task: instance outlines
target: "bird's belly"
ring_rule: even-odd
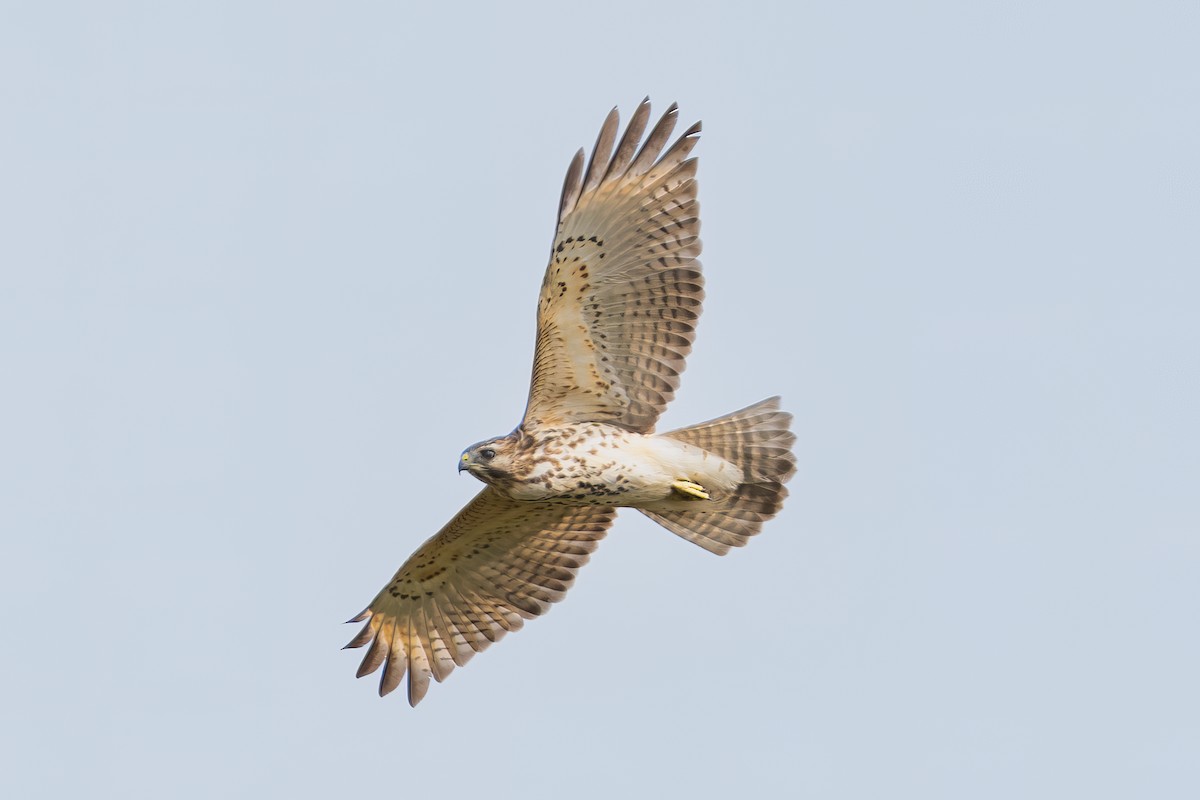
[[[594,423],[548,439],[535,451],[534,466],[524,478],[510,488],[513,499],[561,502],[575,505],[588,504],[629,506],[643,506],[658,503],[673,496],[672,484],[681,479],[692,480],[719,491],[733,489],[741,480],[741,470],[713,454],[666,437],[638,434]]]

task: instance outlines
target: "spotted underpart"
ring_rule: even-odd
[[[635,507],[652,506],[672,498],[699,499],[678,493],[679,484],[694,483],[718,494],[731,492],[744,477],[740,467],[699,447],[667,437],[639,434],[602,423],[586,423],[531,431],[521,428],[508,436],[478,445],[497,448],[501,456],[492,463],[468,468],[476,477],[517,500],[554,502],[574,505],[591,504]]]
[[[487,485],[463,510],[412,554],[356,620],[366,624],[348,647],[368,647],[358,675],[381,670],[380,695],[392,692],[408,675],[408,700],[417,705],[433,680],[441,681],[476,654],[560,600],[609,528],[618,507],[633,507],[688,541],[719,555],[746,544],[781,508],[795,464],[790,419],[775,397],[715,420],[656,435],[657,420],[675,393],[693,341],[704,295],[695,160],[689,156],[699,137],[699,122],[670,142],[678,112],[673,105],[647,133],[650,105],[644,101],[620,138],[616,109],[607,117],[585,169],[583,150],[573,159],[563,185],[555,233],[537,307],[537,334],[527,411],[514,433],[474,444],[460,454],[457,466]]]

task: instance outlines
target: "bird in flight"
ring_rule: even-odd
[[[673,104],[642,141],[651,113],[648,99],[640,104],[618,142],[619,117],[615,107],[606,118],[587,166],[582,148],[570,163],[560,199],[557,227],[539,297],[532,377],[525,416],[512,433],[472,445],[462,453],[458,466],[487,486],[440,531],[418,548],[364,611],[350,621],[366,623],[347,648],[370,645],[358,671],[359,678],[382,668],[380,696],[395,690],[408,673],[408,702],[414,706],[426,695],[431,677],[440,682],[480,651],[560,600],[609,528],[619,507],[635,508],[670,531],[718,555],[745,544],[781,509],[795,465],[790,415],[780,410],[777,396],[714,420],[656,435],[653,427],[678,387],[693,341],[704,294],[701,270],[695,148],[702,127],[697,122],[668,146],[679,113]]]

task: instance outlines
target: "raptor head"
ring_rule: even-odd
[[[472,445],[462,452],[459,461],[458,472],[467,471],[479,480],[492,485],[502,483],[511,475],[515,453],[515,438],[511,435],[482,441]]]

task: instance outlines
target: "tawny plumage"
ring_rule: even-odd
[[[678,113],[673,104],[642,142],[650,115],[649,101],[642,102],[621,138],[616,108],[607,116],[586,169],[582,149],[570,164],[561,196],[557,229],[539,299],[533,372],[525,418],[511,434],[475,444],[464,452],[459,467],[489,485],[436,535],[423,544],[356,620],[366,625],[347,647],[370,645],[358,672],[360,677],[383,667],[379,694],[389,694],[408,674],[408,701],[415,706],[427,692],[430,676],[439,682],[475,654],[561,599],[611,524],[617,507],[634,507],[681,537],[719,555],[744,544],[781,508],[795,465],[789,416],[774,397],[715,420],[654,436],[654,425],[677,389],[693,340],[703,298],[695,159],[688,158],[701,130],[698,122],[668,146]]]
[[[696,258],[700,252],[696,162],[686,158],[698,141],[700,123],[693,125],[659,158],[678,118],[673,105],[651,132],[641,150],[635,150],[650,113],[649,103],[641,103],[614,153],[612,149],[619,119],[615,108],[606,118],[586,173],[582,171],[584,152],[579,150],[568,171],[561,199],[558,227],[538,304],[538,335],[525,425],[551,426],[569,422],[601,421],[648,433],[673,395],[692,345],[703,296],[703,279]]]
[[[574,580],[576,570],[586,562],[614,519],[615,508],[515,501],[488,486],[435,536],[420,547],[365,611],[352,621],[368,620],[366,626],[347,647],[358,647],[373,642],[359,669],[359,678],[385,665],[379,690],[383,695],[395,689],[409,670],[409,701],[414,705],[426,694],[430,675],[439,680],[508,632],[522,627],[524,619],[544,613],[550,604],[561,599]]]

